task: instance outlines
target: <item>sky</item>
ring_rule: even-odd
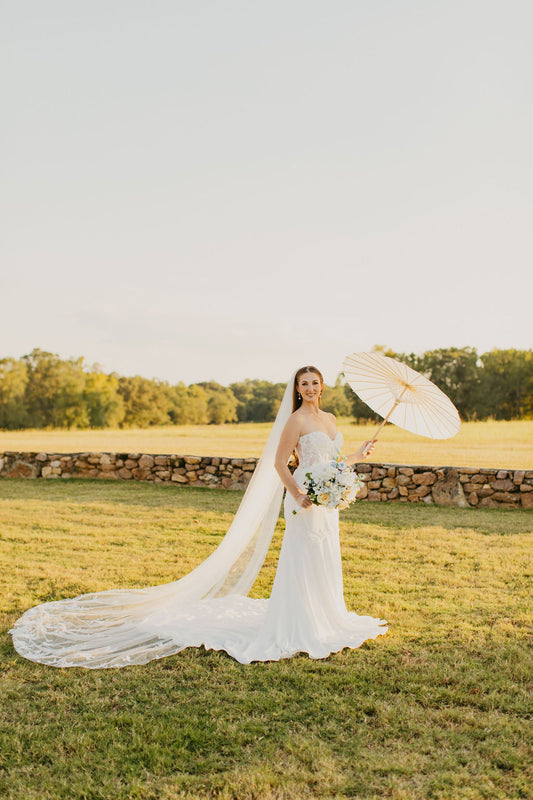
[[[301,364],[315,363],[333,383],[347,354],[382,344],[407,353],[454,346],[530,349],[532,342],[533,8],[530,0],[272,0],[152,0],[20,0],[1,3],[0,55],[2,103],[0,201],[0,357],[19,357],[38,347],[66,357],[82,357],[108,371],[188,383],[213,379],[225,384],[249,377],[283,382]]]

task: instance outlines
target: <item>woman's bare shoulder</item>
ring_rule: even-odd
[[[285,432],[293,434],[299,434],[303,423],[303,419],[299,409],[295,410],[297,411],[292,412],[286,423],[285,428]]]
[[[281,435],[280,445],[283,447],[289,447],[289,449],[293,449],[300,436],[301,430],[301,417],[297,412],[293,412],[287,421]]]
[[[302,421],[302,414],[300,409],[295,410],[297,411],[292,412],[287,422],[287,426],[289,426],[292,428],[300,428]]]

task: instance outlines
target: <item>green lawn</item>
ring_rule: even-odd
[[[533,512],[383,504],[357,504],[342,514],[342,540],[347,607],[389,619],[390,633],[353,651],[346,650],[324,661],[312,661],[302,655],[288,661],[242,666],[223,653],[192,649],[148,665],[117,670],[58,670],[22,660],[13,650],[7,630],[21,612],[36,602],[103,588],[143,585],[172,580],[193,568],[218,544],[240,500],[239,493],[113,482],[0,480],[0,619],[1,623],[0,742],[0,797],[10,800],[170,800],[176,798],[235,798],[239,800],[288,798],[392,798],[396,800],[503,800],[532,797],[532,641],[531,598]],[[254,589],[256,597],[269,594],[283,527],[281,522],[265,569]]]
[[[208,456],[259,457],[271,427],[271,423],[245,423],[237,425],[194,425],[158,427],[139,430],[48,430],[0,431],[0,452],[8,450],[18,451],[79,452],[94,451],[123,452],[170,453]],[[415,435],[389,424],[382,432],[372,459],[378,462],[423,465],[477,467],[497,467],[509,469],[533,469],[533,420],[520,421],[495,421],[463,423],[458,434],[450,440],[433,440]],[[376,425],[356,425],[347,419],[339,419],[339,427],[345,438],[345,452],[355,451],[361,443],[371,437],[376,429]]]

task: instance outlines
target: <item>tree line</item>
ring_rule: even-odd
[[[182,382],[172,385],[167,382],[137,376],[127,377],[105,372],[97,365],[87,366],[83,358],[62,359],[57,355],[36,348],[20,359],[0,358],[0,429],[42,428],[86,428],[147,427],[157,425],[212,424],[246,422],[266,422],[273,421],[286,385],[257,379],[240,381],[224,386],[212,381],[186,385]],[[479,355],[475,348],[450,348],[427,351],[421,354],[398,353],[382,347],[375,347],[379,352],[402,361],[434,381],[452,399],[464,420],[501,419],[505,420],[533,418],[533,350],[495,350]],[[340,416],[350,416],[359,421],[375,419],[375,415],[344,382],[341,373],[334,386],[325,386],[322,407]]]

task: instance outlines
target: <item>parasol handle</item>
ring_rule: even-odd
[[[378,435],[387,422],[391,414],[398,404],[398,400],[393,406],[387,415],[380,424],[377,428],[372,437],[369,443],[374,443],[377,439]],[[366,448],[362,452],[362,456],[367,456],[368,452]]]
[[[379,425],[374,433],[372,439],[370,440],[371,444],[377,440],[378,435],[387,422],[389,418],[395,409],[399,404],[401,402],[401,398],[409,386],[404,386],[404,387],[398,398],[394,403],[387,415]],[[366,449],[362,451],[362,455],[366,456],[368,454]]]

